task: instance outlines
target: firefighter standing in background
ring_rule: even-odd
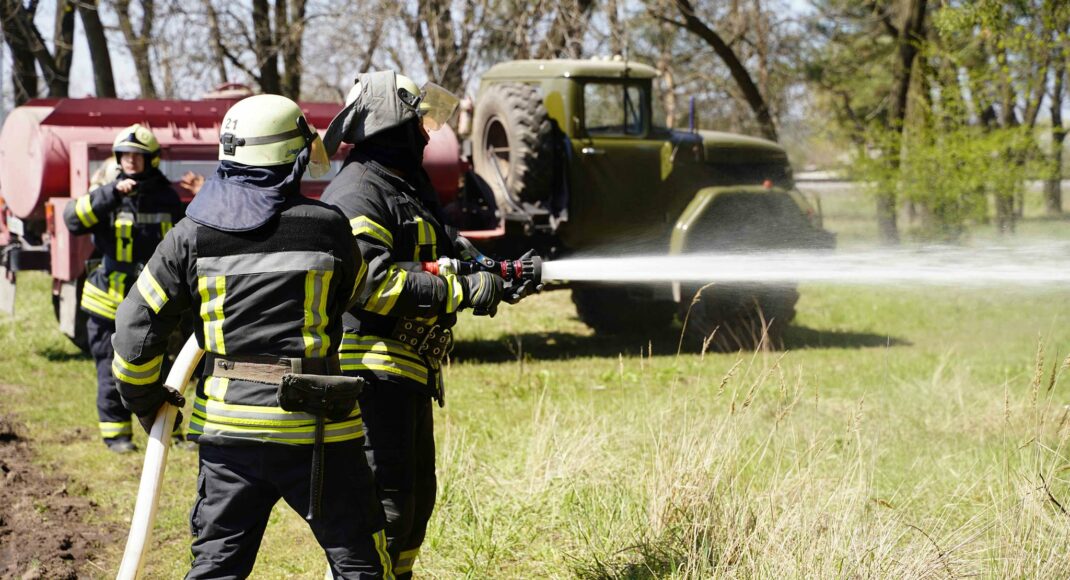
[[[398,579],[410,577],[434,506],[436,490],[432,397],[443,403],[441,365],[452,344],[451,328],[462,308],[492,315],[503,297],[513,303],[534,288],[529,284],[507,288],[502,277],[485,271],[464,276],[429,274],[403,264],[456,256],[455,236],[445,229],[437,197],[421,164],[429,132],[443,126],[457,105],[457,98],[435,84],[419,89],[411,79],[388,70],[360,75],[341,113],[333,120],[323,139],[331,155],[343,140],[354,145],[341,171],[320,198],[343,209],[367,268],[367,282],[356,305],[346,315],[340,355],[343,372],[369,380],[360,399],[366,426],[365,450],[386,512],[388,545]]]
[[[159,171],[160,145],[150,129],[136,124],[120,131],[112,148],[118,163],[119,174],[117,178],[66,205],[64,217],[68,229],[75,235],[92,234],[95,247],[102,256],[100,265],[88,272],[82,293],[80,306],[88,315],[87,329],[90,349],[95,361],[98,380],[97,404],[100,434],[108,448],[119,453],[133,452],[131,414],[123,406],[112,375],[112,338],[115,328],[116,309],[128,292],[141,269],[164,237],[182,217],[182,203],[167,178]]]
[[[341,317],[361,285],[363,265],[345,220],[334,207],[300,196],[300,181],[307,167],[314,177],[330,169],[321,140],[292,100],[276,95],[259,95],[239,101],[226,114],[221,129],[220,162],[215,175],[205,181],[182,221],[160,246],[137,280],[137,288],[119,308],[116,322],[114,371],[124,401],[148,431],[162,403],[184,405],[181,394],[160,384],[167,339],[187,308],[200,314],[194,336],[206,352],[205,375],[198,383],[188,437],[199,443],[198,496],[190,514],[193,563],[188,578],[248,578],[274,505],[281,498],[306,516],[336,578],[393,578],[385,549],[384,518],[361,446],[363,430],[354,379],[340,378],[337,350],[342,335]],[[289,406],[297,383],[316,388],[341,414]],[[326,464],[313,463],[321,451]]]

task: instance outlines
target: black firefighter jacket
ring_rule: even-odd
[[[126,406],[139,415],[150,411],[162,401],[161,373],[168,337],[184,310],[191,309],[201,318],[193,331],[200,346],[208,353],[223,357],[260,356],[320,359],[335,354],[342,335],[342,315],[359,287],[358,272],[363,265],[349,232],[348,224],[334,207],[295,195],[288,197],[277,214],[261,227],[246,232],[224,232],[186,219],[177,225],[139,275],[135,289],[117,310],[113,373]],[[189,428],[189,439],[211,444],[246,444],[260,442],[311,444],[314,440],[315,416],[283,411],[277,404],[277,385],[209,376],[199,381]],[[327,422],[325,442],[346,441],[364,436],[360,412],[357,407],[346,420]]]
[[[457,310],[462,306],[463,292],[461,282],[453,275],[436,276],[418,269],[412,264],[456,256],[453,240],[425,203],[434,203],[435,195],[429,184],[419,190],[375,161],[355,152],[326,189],[321,199],[340,208],[346,217],[367,269],[365,286],[356,303],[345,316],[345,332],[340,350],[341,368],[347,373],[402,385],[434,396],[437,388],[430,364],[408,345],[392,338],[395,326],[402,318],[450,329],[455,323]]]
[[[114,321],[117,308],[128,292],[137,272],[148,260],[164,237],[183,216],[181,201],[165,176],[158,169],[149,169],[139,181],[134,195],[124,196],[116,190],[117,182],[130,177],[121,174],[118,179],[102,186],[66,205],[63,218],[71,233],[77,235],[92,234],[93,244],[102,255],[102,264],[88,273],[81,300],[81,308],[90,315]]]

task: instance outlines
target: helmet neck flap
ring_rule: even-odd
[[[310,161],[311,150],[307,147],[298,154],[293,166],[272,166],[262,167],[245,165],[227,160],[220,161],[216,173],[207,180],[188,207],[186,216],[198,224],[229,232],[239,232],[257,229],[272,219],[282,208],[288,197],[298,194],[302,176]]]

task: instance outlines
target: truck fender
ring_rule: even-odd
[[[750,186],[713,186],[699,189],[677,219],[673,227],[670,239],[669,255],[679,255],[684,253],[688,245],[688,239],[692,229],[709,210],[713,204],[714,200],[727,193],[746,193],[760,195],[774,193],[788,193],[798,203],[798,193],[791,192],[778,187],[767,188],[760,185]],[[672,286],[673,299],[677,302],[681,302],[681,284],[673,281]]]

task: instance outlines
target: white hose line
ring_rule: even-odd
[[[117,580],[135,580],[140,577],[156,514],[169,450],[172,431],[178,408],[169,404],[163,404],[158,412],[147,441],[145,459],[131,526]],[[192,375],[204,353],[199,347],[195,338],[191,336],[181,350],[165,381],[164,385],[184,393]]]

